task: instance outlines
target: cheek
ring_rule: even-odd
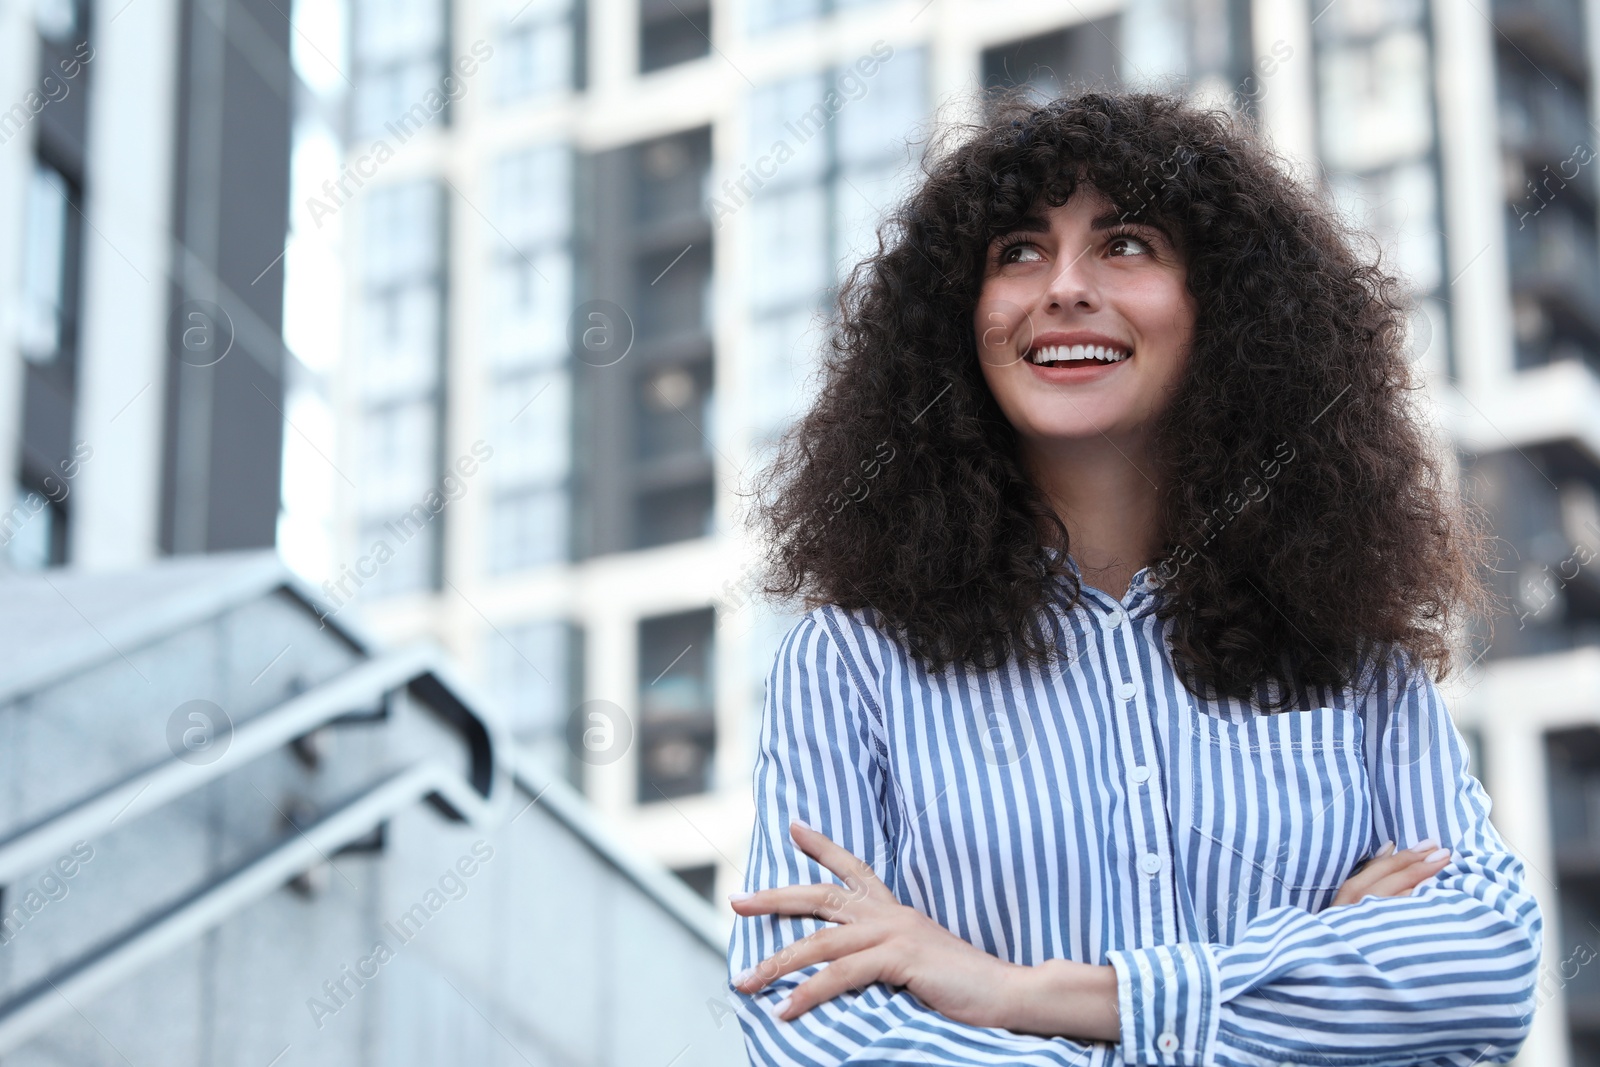
[[[997,352],[1008,350],[1013,346],[1020,316],[1017,310],[1005,300],[992,297],[980,300],[974,315],[975,342],[980,352]]]

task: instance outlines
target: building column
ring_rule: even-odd
[[[95,68],[88,123],[81,347],[75,435],[93,450],[76,478],[69,561],[86,569],[120,569],[148,562],[158,555],[167,323],[179,19],[180,0],[143,0],[131,5],[100,0],[93,13]]]

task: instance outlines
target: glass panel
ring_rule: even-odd
[[[817,368],[824,337],[819,307],[809,305],[786,313],[761,319],[752,324],[751,347],[753,357],[747,382],[749,389],[745,411],[757,437],[775,436],[794,418],[802,414],[814,397],[815,383],[810,380]]]
[[[640,747],[639,799],[640,803],[703,792],[710,786],[715,738],[714,680],[715,676],[714,615],[710,608],[671,616],[642,620],[639,627]]]
[[[548,20],[537,20],[525,16],[515,25],[500,31],[495,56],[495,99],[501,102],[530,99],[571,89],[575,81],[575,34],[571,21],[564,14]]]
[[[880,65],[872,79],[864,81],[864,99],[844,102],[836,115],[839,160],[846,165],[887,159],[903,160],[908,158],[907,141],[927,116],[926,100],[925,49],[900,49]],[[836,78],[832,83],[836,88],[841,82]]]
[[[36,163],[28,185],[22,271],[22,299],[19,341],[23,356],[35,363],[53,362],[58,355],[62,339],[62,317],[64,310],[65,260],[68,237],[69,191],[64,178],[53,168]]]
[[[423,502],[426,495],[435,487],[438,427],[435,406],[431,399],[368,410],[362,421],[363,457],[358,492],[362,511],[369,514],[391,514],[405,511]]]
[[[573,305],[573,267],[571,255],[563,246],[527,253],[526,258],[514,254],[496,258],[489,268],[487,280],[490,311],[487,336],[490,358],[496,366],[509,368],[556,362],[567,358],[567,328]]]
[[[496,496],[492,505],[491,519],[490,570],[496,573],[542,566],[569,559],[570,500],[566,487],[533,488]]]
[[[771,179],[763,177],[767,187],[761,194],[763,199],[773,188],[818,178],[825,173],[829,161],[826,137],[816,136],[826,123],[811,110],[822,103],[828,88],[825,77],[821,72],[800,76],[762,87],[750,94],[750,122],[749,151],[762,169],[777,169]],[[719,190],[719,195],[727,194],[727,190]]]
[[[362,259],[365,280],[371,285],[420,276],[431,276],[438,271],[442,233],[442,207],[439,187],[429,182],[416,182],[376,188],[368,192],[364,211]]]
[[[439,525],[437,521],[424,518],[428,513],[424,507],[423,512],[398,513],[388,520],[370,519],[362,524],[358,548],[363,553],[356,563],[356,572],[361,574],[358,596],[380,597],[430,589],[435,579]]]
[[[574,634],[572,626],[562,621],[548,620],[501,627],[485,636],[490,690],[509,711],[511,733],[523,742],[552,737],[564,739],[567,715],[573,710],[568,705],[575,689],[572,677]]]
[[[555,483],[567,478],[571,467],[572,431],[570,417],[572,401],[571,375],[564,369],[511,377],[496,384],[493,391],[493,407],[495,454],[488,465],[497,486]]]
[[[571,231],[572,158],[570,150],[563,146],[542,146],[503,157],[495,164],[493,177],[496,226],[508,241],[519,247],[565,239]]]
[[[815,301],[831,282],[828,260],[828,204],[824,189],[816,184],[783,190],[766,191],[750,205],[749,247],[746,258],[750,266],[750,299],[756,310]]]
[[[355,0],[354,51],[357,62],[364,63],[412,57],[440,50],[445,40],[445,5],[443,0]]]
[[[636,452],[639,459],[649,461],[669,459],[675,456],[709,454],[708,427],[713,401],[711,364],[707,360],[696,364],[659,368],[637,376],[634,408]]]
[[[1321,61],[1323,142],[1324,160],[1331,169],[1367,170],[1404,157],[1426,152],[1432,143],[1428,46],[1420,31],[1400,31],[1369,45],[1329,47]]]
[[[438,385],[440,370],[441,317],[440,296],[436,284],[414,283],[364,295],[360,301],[363,319],[361,386],[363,396],[370,402],[429,393]]]

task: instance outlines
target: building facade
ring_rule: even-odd
[[[8,472],[0,539],[8,565],[29,570],[65,564],[101,569],[138,565],[163,555],[271,546],[275,542],[281,466],[284,347],[281,337],[290,132],[294,92],[287,21],[268,4],[237,1],[211,6],[167,0],[131,8],[82,0],[6,6],[0,97],[0,289],[0,465]]]
[[[1030,83],[1045,97],[1080,84],[1174,86],[1251,115],[1305,180],[1317,182],[1412,285],[1411,351],[1429,380],[1427,407],[1503,541],[1506,612],[1464,639],[1469,666],[1448,688],[1506,837],[1528,861],[1546,905],[1548,994],[1523,1062],[1589,1064],[1600,1019],[1600,970],[1572,964],[1600,934],[1600,810],[1588,801],[1600,779],[1600,589],[1587,562],[1600,543],[1600,314],[1594,146],[1600,14],[1592,0],[1504,0],[1482,5],[1403,0],[1131,0],[1069,4],[972,0],[589,0],[352,0],[348,32],[351,67],[335,195],[315,194],[345,225],[343,356],[326,389],[337,440],[324,591],[391,637],[436,636],[506,703],[519,741],[562,770],[635,841],[712,899],[737,886],[751,822],[750,776],[765,675],[787,620],[755,595],[742,495],[808,396],[835,285],[872,245],[874,223],[916,177],[921,135],[935,116],[955,117],[978,85]]]

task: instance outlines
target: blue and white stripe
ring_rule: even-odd
[[[927,672],[865,612],[818,607],[787,632],[769,677],[754,778],[756,818],[744,889],[839,880],[795,848],[786,827],[799,817],[871,864],[898,898],[991,954],[1024,965],[1058,957],[1115,967],[1123,1028],[1119,1044],[1024,1035],[952,1022],[884,983],[836,998],[787,1023],[773,1017],[774,1005],[817,966],[779,978],[751,997],[734,991],[753,1064],[1114,1065],[1440,1064],[1461,1066],[1509,1060],[1529,1032],[1543,922],[1520,863],[1489,822],[1490,800],[1468,770],[1466,747],[1431,679],[1398,653],[1366,672],[1370,685],[1310,692],[1299,709],[1264,716],[1245,701],[1196,699],[1178,681],[1156,608],[1161,587],[1146,569],[1121,601],[1092,587],[1068,610],[1064,588],[1043,617],[1062,653],[1058,666]],[[1388,839],[1404,847],[1430,836],[1454,850],[1450,864],[1411,894],[1327,909],[1340,884]],[[729,947],[731,975],[827,924],[817,919],[766,915],[738,918]]]

